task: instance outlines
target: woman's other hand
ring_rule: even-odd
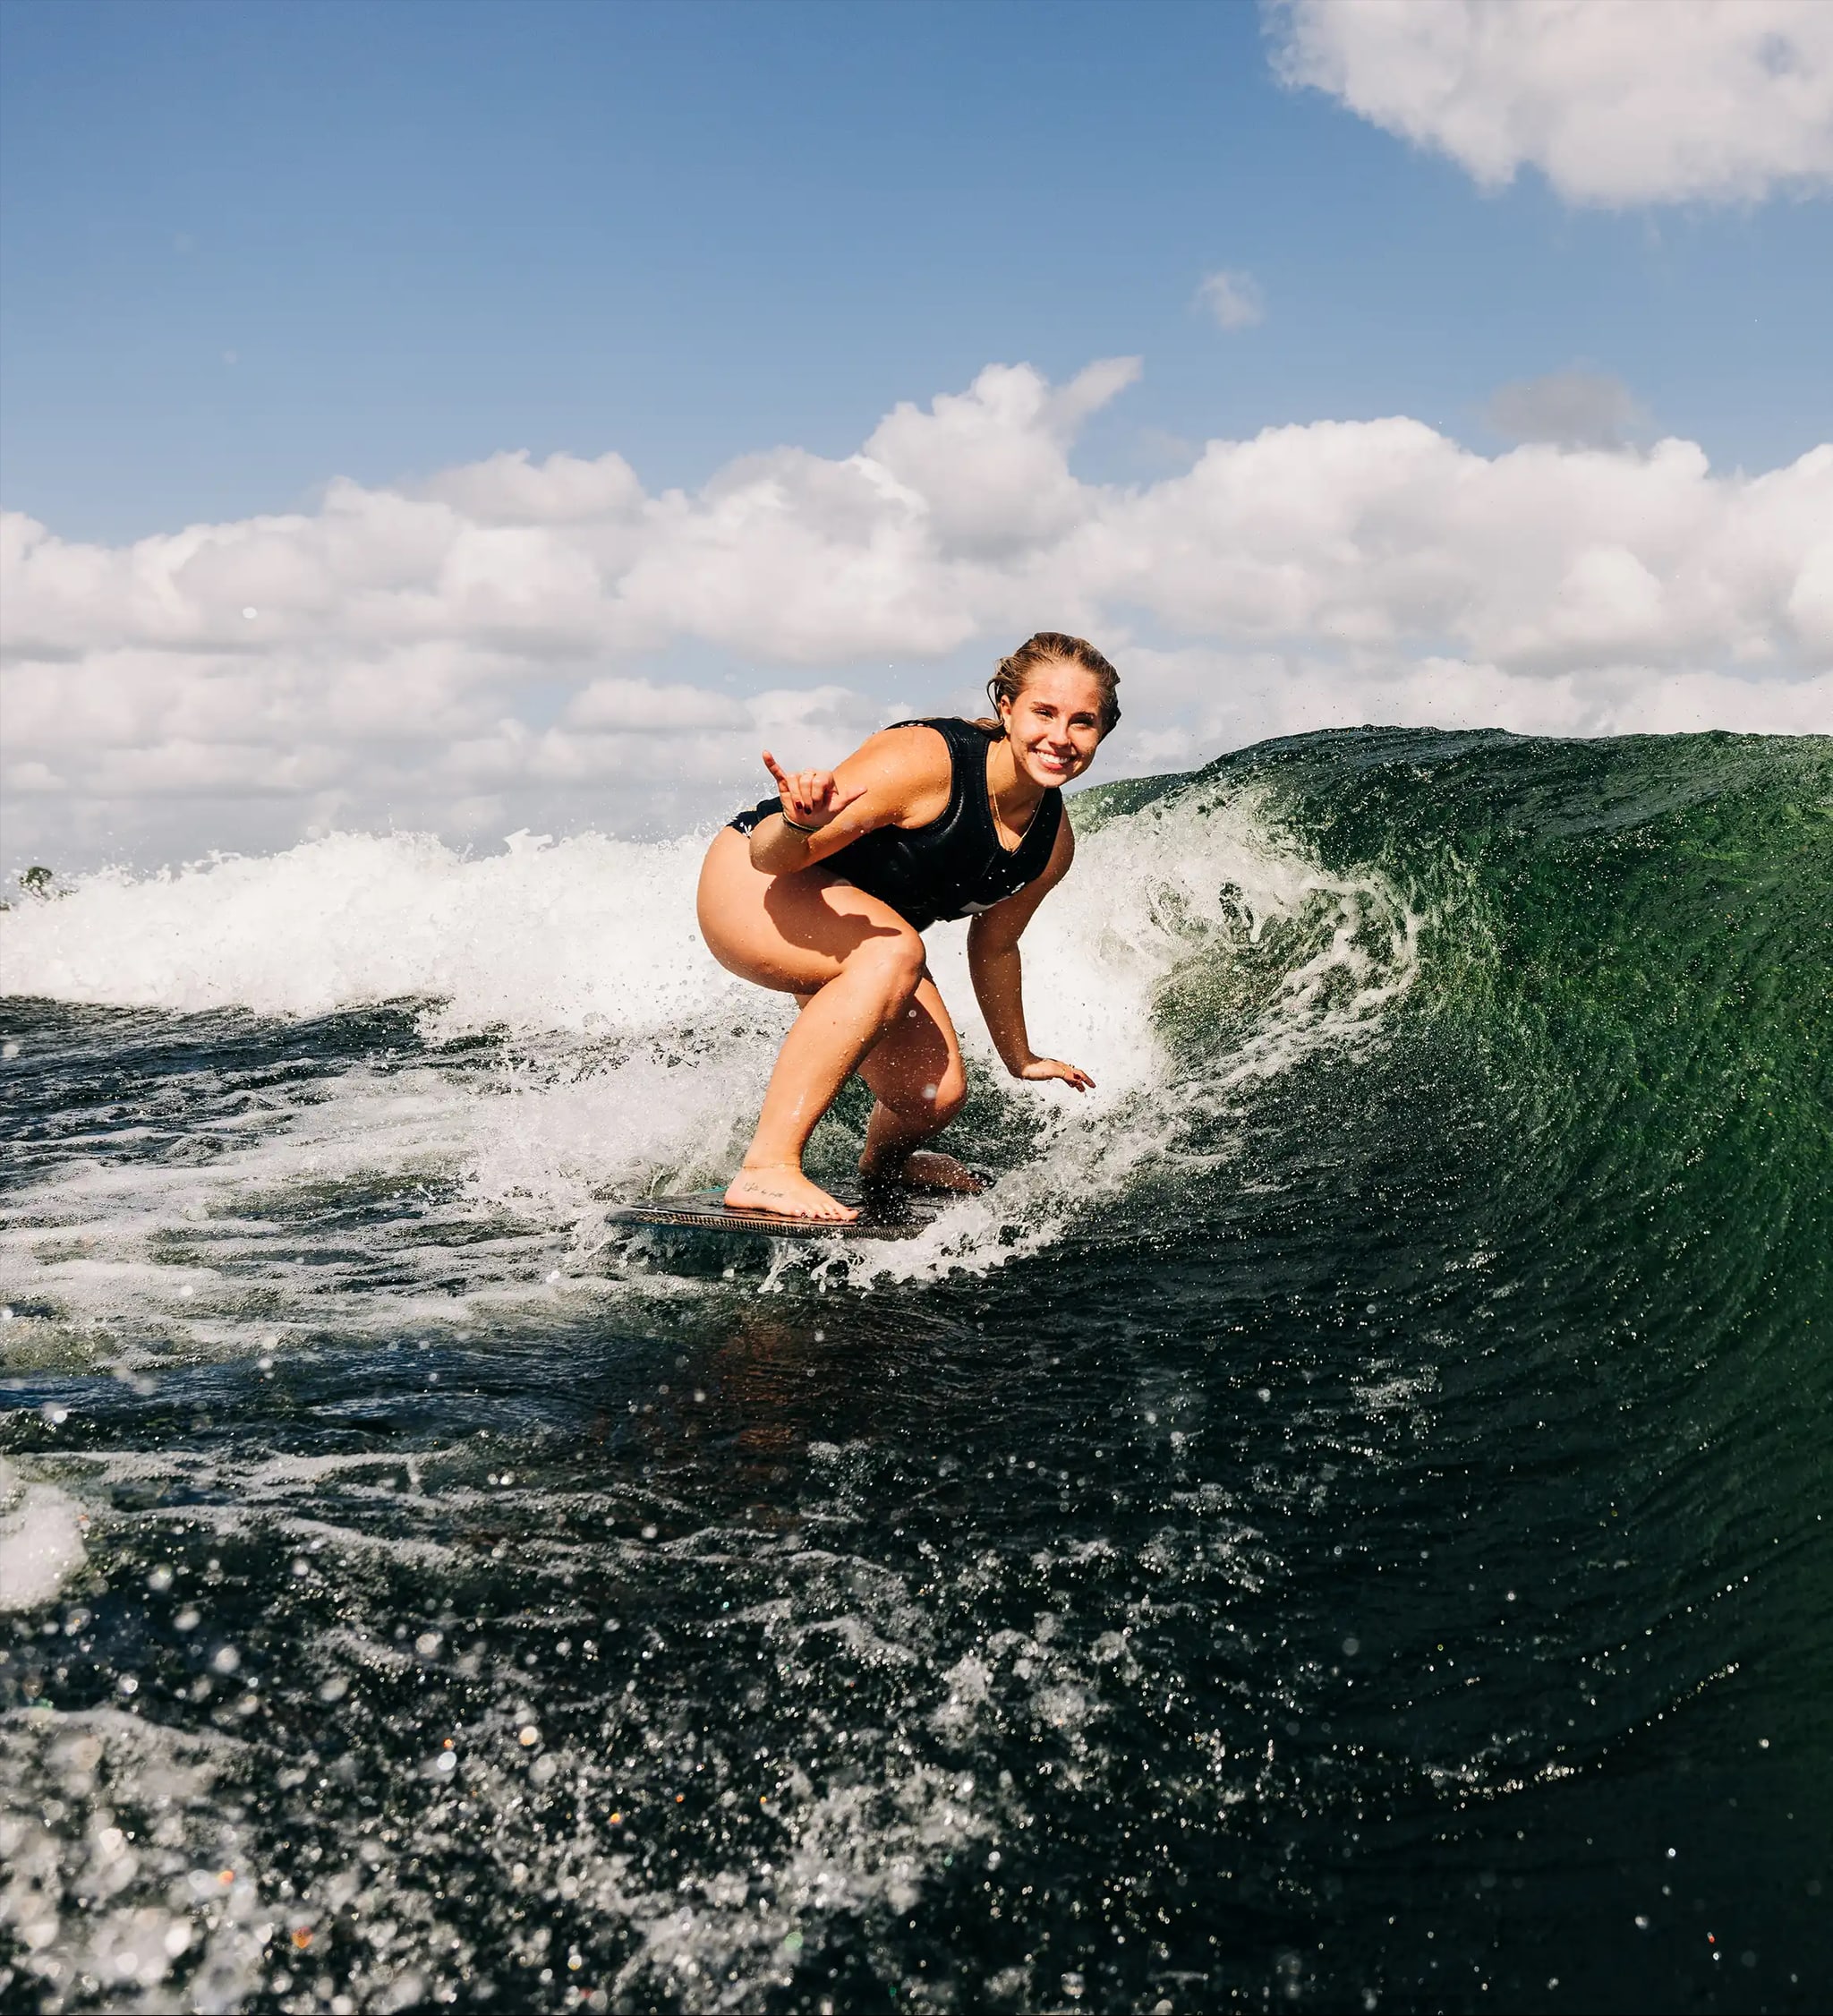
[[[763,753],[763,762],[778,785],[784,818],[805,830],[818,830],[831,823],[840,813],[865,795],[865,786],[841,787],[831,771],[815,769],[785,773],[768,750]]]
[[[1023,1080],[1034,1081],[1060,1079],[1078,1091],[1093,1090],[1095,1082],[1081,1068],[1058,1059],[1036,1057],[1014,1071],[1013,1075]]]

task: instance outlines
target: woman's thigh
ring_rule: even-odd
[[[934,982],[925,974],[904,1011],[860,1065],[858,1074],[876,1097],[897,1112],[911,1114],[939,1111],[944,1118],[959,1107],[967,1086],[956,1029]]]
[[[921,938],[891,907],[817,867],[786,876],[770,876],[752,867],[746,836],[724,827],[711,844],[701,873],[697,903],[699,924],[708,946],[722,965],[754,984],[807,996],[838,976],[850,957],[867,946],[896,951],[921,961]]]

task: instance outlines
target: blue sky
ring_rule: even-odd
[[[4,23],[0,495],[66,537],[110,540],[306,504],[333,474],[386,483],[512,448],[623,452],[651,489],[698,483],[736,454],[791,441],[823,456],[850,453],[892,403],[966,385],[988,361],[1029,362],[1059,381],[1096,355],[1139,354],[1145,376],[1089,424],[1076,465],[1091,478],[1146,483],[1181,465],[1180,444],[1282,423],[1408,414],[1490,450],[1483,406],[1499,383],[1579,364],[1624,379],[1658,429],[1699,440],[1718,466],[1773,467],[1833,432],[1833,237],[1824,201],[1598,211],[1563,204],[1532,169],[1498,193],[1269,71],[1260,13],[1249,4],[547,4],[7,1]],[[1193,301],[1203,277],[1222,267],[1252,273],[1266,303],[1261,324],[1225,333]]]
[[[479,848],[517,830],[679,833],[759,795],[759,752],[830,763],[888,718],[972,707],[992,662],[1036,628],[1087,634],[1121,667],[1125,713],[1104,774],[1181,768],[1263,737],[1374,721],[1562,734],[1833,728],[1833,0],[1281,0],[1234,4],[586,0],[4,0],[0,42],[0,863],[155,863],[357,829],[413,828]]]

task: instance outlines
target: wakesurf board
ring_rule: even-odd
[[[617,1205],[606,1215],[613,1224],[788,1239],[828,1238],[881,1240],[913,1238],[928,1226],[948,1198],[948,1193],[916,1193],[898,1187],[855,1192],[835,1185],[831,1194],[859,1209],[860,1217],[850,1221],[817,1221],[727,1206],[718,1187],[681,1195],[652,1197]]]

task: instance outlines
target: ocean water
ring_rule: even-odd
[[[713,1181],[742,1147],[785,1018],[698,947],[689,901],[701,844],[517,838],[487,859],[409,837],[345,837],[158,878],[97,877],[0,916],[6,1154],[0,1238],[0,2001],[15,2009],[1821,2009],[1833,1995],[1833,739],[1700,737],[1572,742],[1366,730],[1293,739],[1080,801],[1081,858],[1025,945],[1036,1038],[1096,1076],[1091,1100],[998,1076],[972,1013],[956,927],[932,934],[937,978],[961,1012],[976,1089],[954,1137],[999,1180],[911,1242],[850,1249],[621,1230],[611,1200]],[[816,1171],[847,1167],[865,1115],[849,1093],[816,1140]]]

